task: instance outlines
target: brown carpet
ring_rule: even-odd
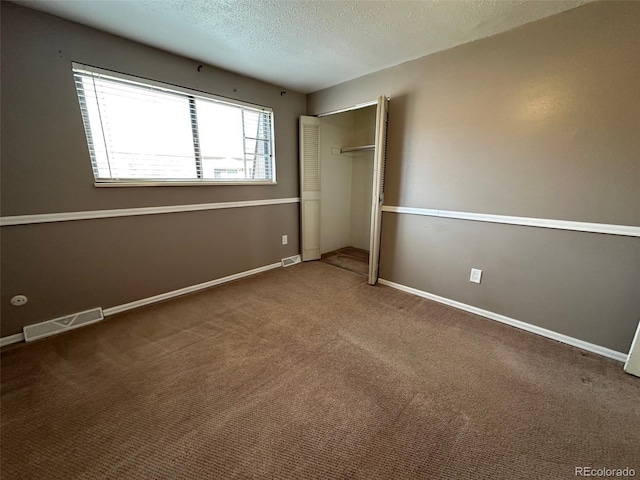
[[[352,247],[346,247],[336,251],[328,253],[322,255],[321,261],[350,271],[364,275],[368,275],[368,270],[369,266],[368,262],[369,258],[369,252]]]
[[[2,352],[1,406],[2,476],[7,479],[195,479],[223,478],[308,479],[356,478],[361,479],[574,479],[574,466],[634,468],[640,476],[640,380],[623,373],[621,364],[562,344],[382,286],[367,286],[365,277],[318,262],[268,272],[196,294],[111,317],[106,321],[45,340],[6,348]]]

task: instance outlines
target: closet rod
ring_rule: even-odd
[[[362,146],[348,147],[342,148],[340,149],[340,153],[345,153],[357,151],[373,150],[375,146],[376,145],[366,145]]]

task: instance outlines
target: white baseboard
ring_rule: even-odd
[[[23,341],[24,341],[24,334],[22,333],[12,335],[0,338],[0,347],[2,347]]]
[[[273,269],[282,267],[282,263],[278,262],[272,264],[220,278],[199,284],[168,292],[132,302],[112,307],[103,310],[104,317],[161,301],[162,301],[194,292],[249,276],[264,272]],[[24,341],[24,333],[14,334],[0,339],[0,347],[23,341]]]
[[[125,304],[112,307],[103,310],[104,315],[107,316],[122,312],[143,306],[155,303],[194,292],[256,274],[273,269],[282,267],[281,262],[268,265],[217,279],[161,294]]]
[[[536,334],[600,355],[622,362],[627,360],[626,354],[584,341],[559,333],[505,316],[460,302],[443,297],[383,279],[379,279],[379,283],[390,287],[450,306],[493,320]]]

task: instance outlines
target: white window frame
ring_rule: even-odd
[[[206,100],[210,100],[236,107],[242,107],[261,112],[266,112],[270,114],[270,146],[272,179],[268,180],[233,179],[229,180],[201,179],[170,180],[154,179],[96,179],[94,170],[95,187],[183,186],[230,185],[277,185],[276,176],[276,167],[274,113],[272,108],[215,95],[209,93],[148,79],[78,63],[72,61],[72,71],[75,76],[76,70],[83,71],[90,74],[98,74],[118,80],[122,80],[143,86],[151,86],[159,88],[171,93],[176,93]],[[92,161],[92,172],[93,170],[93,158]]]

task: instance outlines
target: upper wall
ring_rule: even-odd
[[[2,216],[168,205],[276,198],[297,197],[299,193],[297,150],[298,118],[306,109],[305,96],[282,88],[206,65],[198,72],[200,62],[181,57],[65,20],[2,1],[1,57],[2,67],[2,159],[1,208]],[[193,89],[229,98],[271,107],[274,111],[277,185],[255,186],[231,186],[95,188],[92,170],[70,63],[77,62]]]
[[[640,226],[640,90],[637,83],[640,76],[640,2],[597,2],[520,27],[511,31],[412,61],[307,96],[309,115],[331,111],[375,99],[381,93],[390,97],[388,159],[385,204],[392,205]]]

